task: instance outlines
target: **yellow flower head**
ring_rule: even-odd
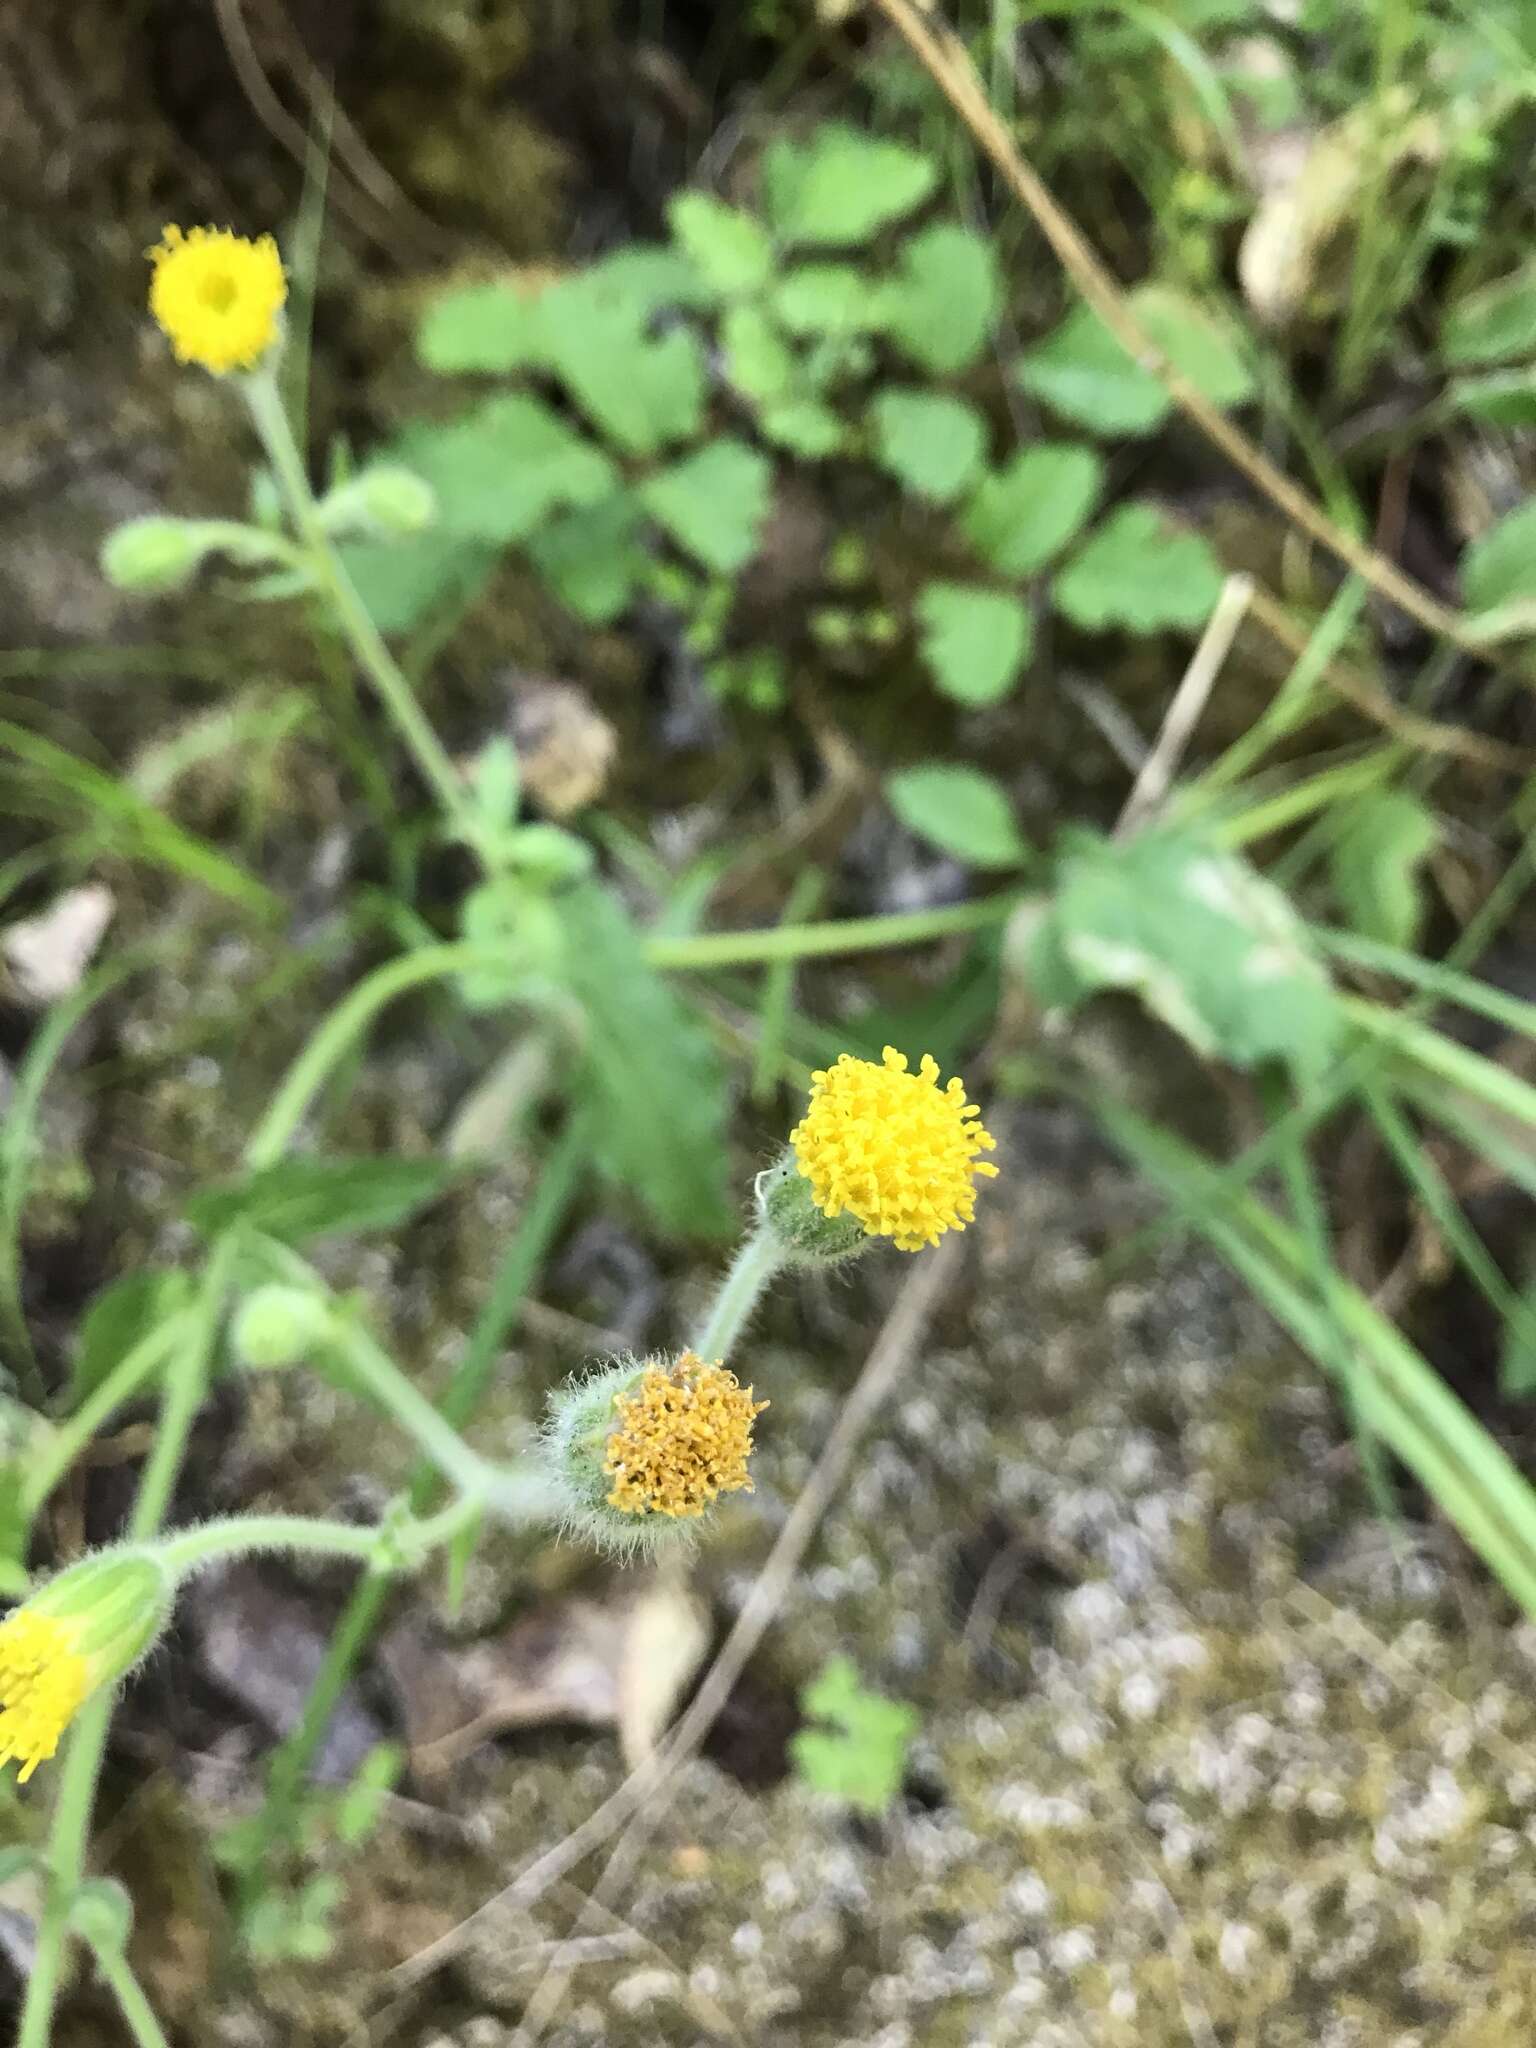
[[[21,1762],[20,1782],[25,1783],[40,1763],[53,1757],[64,1730],[91,1690],[90,1668],[79,1648],[79,1622],[22,1608],[0,1621],[0,1767],[13,1760]]]
[[[697,1518],[724,1492],[753,1489],[748,1471],[755,1418],[769,1403],[754,1403],[751,1388],[742,1389],[733,1373],[686,1350],[671,1366],[650,1366],[627,1391],[621,1390],[612,1400],[619,1423],[609,1432],[603,1470],[614,1481],[606,1503],[634,1515],[657,1514],[674,1518]]]
[[[917,1251],[973,1220],[976,1177],[994,1177],[998,1169],[977,1156],[995,1147],[958,1077],[938,1087],[939,1068],[931,1055],[924,1055],[917,1073],[909,1073],[906,1056],[887,1046],[880,1065],[844,1053],[832,1068],[815,1073],[808,1111],[790,1136],[796,1162],[824,1216],[853,1215],[868,1235],[889,1237],[902,1251]]]
[[[280,313],[287,296],[286,280],[277,247],[270,234],[253,241],[220,228],[167,226],[160,244],[148,252],[154,268],[149,297],[151,314],[170,339],[178,361],[197,363],[217,374],[252,369],[277,339]]]

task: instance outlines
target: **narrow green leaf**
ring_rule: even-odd
[[[464,1168],[449,1159],[356,1156],[323,1158],[292,1157],[236,1180],[200,1190],[185,1204],[186,1219],[206,1237],[215,1237],[239,1223],[296,1247],[329,1236],[393,1228],[402,1224],[463,1176]]]

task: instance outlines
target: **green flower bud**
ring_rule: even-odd
[[[780,1248],[785,1265],[803,1267],[839,1265],[861,1254],[875,1242],[858,1218],[847,1211],[828,1218],[818,1205],[811,1184],[800,1171],[793,1152],[787,1149],[776,1164],[758,1176],[754,1189],[760,1219]]]
[[[367,470],[357,480],[366,519],[382,536],[408,537],[424,530],[434,522],[437,514],[437,497],[430,484],[410,470],[398,465],[382,465]]]
[[[330,1306],[321,1295],[305,1288],[273,1283],[257,1288],[244,1301],[235,1315],[230,1336],[236,1358],[248,1369],[280,1369],[298,1363],[327,1339],[333,1323]]]
[[[65,1728],[91,1694],[126,1677],[148,1652],[169,1622],[175,1582],[152,1550],[124,1547],[99,1552],[54,1577],[0,1622],[0,1763],[20,1761],[22,1781],[54,1754]]]
[[[163,516],[147,516],[124,522],[107,537],[100,554],[101,567],[109,582],[123,590],[153,592],[181,589],[190,581],[209,549],[204,523]]]
[[[380,463],[330,490],[318,508],[328,533],[339,536],[353,535],[387,540],[414,536],[433,524],[437,513],[437,497],[430,484],[406,467]]]

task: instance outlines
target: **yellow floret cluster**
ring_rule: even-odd
[[[937,1062],[925,1054],[916,1073],[909,1072],[906,1056],[887,1046],[880,1064],[843,1054],[832,1068],[815,1073],[808,1111],[790,1136],[796,1162],[824,1216],[853,1215],[868,1234],[889,1237],[901,1251],[918,1251],[973,1220],[976,1177],[995,1177],[998,1168],[977,1157],[996,1143],[979,1121],[980,1109],[966,1100],[964,1084],[956,1077],[940,1088]]]
[[[607,1504],[626,1512],[682,1518],[699,1517],[722,1493],[752,1489],[748,1470],[755,1416],[770,1404],[754,1401],[752,1388],[743,1389],[732,1372],[686,1351],[670,1367],[651,1366],[631,1389],[613,1397],[618,1421],[608,1438],[603,1470],[613,1481]]]
[[[167,226],[160,244],[148,253],[154,268],[149,300],[151,314],[169,338],[179,361],[199,364],[217,374],[252,369],[276,341],[288,287],[277,247],[270,234],[253,241],[221,228]]]
[[[38,1765],[52,1757],[66,1728],[91,1689],[88,1663],[76,1648],[78,1631],[68,1620],[20,1608],[0,1623],[0,1767],[11,1761],[21,1762],[20,1782],[26,1783]]]

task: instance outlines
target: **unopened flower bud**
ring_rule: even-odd
[[[319,508],[327,530],[333,535],[367,537],[386,540],[412,537],[429,527],[437,516],[437,497],[429,482],[401,465],[379,463],[329,491]]]
[[[203,522],[153,515],[129,520],[109,534],[100,553],[101,568],[108,581],[121,590],[148,592],[172,591],[186,586],[210,549]]]
[[[331,1327],[331,1311],[323,1296],[305,1288],[273,1283],[258,1288],[247,1297],[234,1317],[230,1338],[237,1360],[248,1369],[279,1369],[297,1364],[327,1338]]]
[[[685,1351],[677,1359],[622,1359],[566,1386],[554,1399],[543,1442],[545,1456],[559,1486],[568,1523],[602,1547],[624,1552],[659,1545],[695,1524],[724,1492],[751,1490],[749,1464],[756,1415],[766,1407],[725,1368]]]
[[[92,1694],[125,1678],[154,1645],[169,1619],[174,1589],[171,1576],[152,1551],[125,1548],[103,1551],[60,1573],[0,1621],[0,1765],[12,1760],[21,1762],[20,1780],[25,1783],[39,1763],[51,1759],[69,1722]]]

